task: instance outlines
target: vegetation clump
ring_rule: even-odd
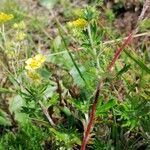
[[[31,6],[35,5],[35,9],[30,10],[30,4],[26,5],[26,2],[14,0],[12,1],[4,0],[0,9],[0,136],[0,150],[86,150],[113,150],[140,150],[138,149],[148,150],[150,147],[150,77],[149,32],[149,16],[150,0],[138,1],[138,5],[133,3],[134,7],[141,7],[139,15],[136,21],[138,24],[128,30],[124,29],[124,33],[116,28],[115,25],[119,12],[125,14],[133,8],[126,8],[124,1],[117,1],[117,2],[97,0],[84,2],[79,1],[73,2],[61,0],[51,1],[44,0],[34,1],[30,1]]]

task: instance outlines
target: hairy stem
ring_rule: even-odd
[[[128,37],[120,48],[119,47],[115,54],[113,59],[112,60],[110,64],[109,64],[107,69],[109,70],[107,71],[111,71],[113,66],[114,66],[114,65],[116,61],[119,57],[124,48],[131,42],[132,37],[132,33],[130,33]]]
[[[87,127],[85,131],[83,140],[82,145],[80,150],[85,150],[85,148],[89,138],[89,133],[90,135],[91,128],[94,122],[94,119],[96,110],[96,106],[98,101],[100,90],[103,84],[103,80],[102,82],[99,82],[97,86],[95,95],[94,102],[92,106],[92,109],[90,115],[90,119]]]
[[[101,89],[104,82],[104,79],[103,81],[99,81],[98,85],[97,85],[94,101],[92,106],[92,110],[91,110],[89,122],[85,131],[83,140],[82,145],[80,150],[85,150],[86,145],[88,142],[90,132],[94,122],[94,120],[96,109],[97,104],[100,92],[100,88]],[[107,69],[110,73],[112,71],[112,67],[113,67],[117,59],[119,58],[120,54],[126,46],[130,43],[132,38],[132,34],[129,34],[128,38],[124,41],[123,45],[117,50],[114,56],[114,57],[109,65],[108,65]]]

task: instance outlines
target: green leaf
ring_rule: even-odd
[[[7,115],[4,111],[0,109],[0,125],[9,126],[11,125],[11,121],[8,119]]]
[[[0,93],[13,93],[15,91],[8,89],[4,88],[0,88]]]
[[[149,74],[150,74],[150,68],[149,68],[139,59],[137,57],[134,52],[134,55],[132,52],[132,54],[127,52],[127,50],[124,50],[124,51],[129,58],[133,60],[136,64],[146,72]]]
[[[52,46],[53,44],[53,48],[55,51],[59,50],[62,44],[62,40],[60,36],[58,35],[53,41]]]
[[[25,103],[21,97],[22,96],[16,95],[18,96],[15,96],[13,100],[11,100],[10,106],[10,110],[13,112],[17,112],[21,110],[23,108],[21,107],[25,105]]]
[[[46,104],[45,102],[45,106],[47,109],[51,106],[57,106],[59,101],[59,95],[56,93],[52,93],[51,96],[51,98],[47,100]]]
[[[43,78],[48,79],[49,79],[50,75],[50,72],[44,68],[41,68],[37,70],[38,72]]]
[[[15,114],[15,118],[18,122],[23,124],[24,125],[28,123],[29,123],[29,118],[27,114],[19,112],[16,112]]]
[[[68,109],[65,105],[63,109],[62,107],[62,111],[68,116],[71,116],[71,111],[69,109],[69,107]]]
[[[150,19],[145,19],[139,24],[141,25],[139,25],[141,30],[143,31],[147,29],[150,29]]]
[[[131,65],[130,64],[128,65],[124,64],[126,65],[117,73],[117,76],[121,75],[129,70],[129,69]]]
[[[102,115],[100,114],[106,113],[106,112],[117,104],[116,100],[112,99],[110,100],[106,103],[99,106],[98,106],[96,114],[98,115],[96,116]]]

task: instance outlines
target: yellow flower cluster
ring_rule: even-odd
[[[14,23],[13,27],[14,29],[18,29],[22,30],[26,28],[26,25],[24,21],[20,21],[19,23]]]
[[[25,28],[26,30],[26,25],[24,21],[19,21],[21,22],[15,23],[14,22],[13,27],[15,30],[16,31],[15,38],[17,41],[23,41],[25,39],[26,35],[24,32]]]
[[[26,64],[25,69],[28,70],[35,70],[41,67],[44,62],[45,62],[46,58],[45,56],[41,54],[37,54],[35,57],[31,58],[30,58],[25,62]]]
[[[23,41],[25,39],[26,35],[24,32],[20,31],[21,32],[17,32],[16,35],[16,40],[19,41]]]
[[[76,20],[71,22],[68,22],[68,26],[71,28],[82,28],[86,27],[88,23],[85,19],[80,18]]]
[[[8,14],[1,12],[0,13],[0,23],[4,23],[14,18],[15,17],[11,14]]]

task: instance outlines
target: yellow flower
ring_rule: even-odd
[[[21,31],[19,32],[17,32],[16,36],[16,40],[21,41],[25,39],[26,35],[26,34]]]
[[[15,23],[13,26],[14,29],[18,29],[22,30],[26,28],[26,25],[24,21],[22,21],[18,23]]]
[[[25,67],[26,70],[34,70],[40,68],[45,61],[46,59],[46,57],[41,54],[37,54],[35,57],[31,58],[30,58],[25,62],[27,65]]]
[[[41,76],[37,73],[34,71],[27,71],[27,73],[28,77],[34,81],[35,82],[40,82],[41,80]]]
[[[4,23],[14,18],[15,17],[11,14],[8,14],[1,12],[0,13],[0,23]]]
[[[71,28],[82,28],[86,27],[88,23],[85,19],[80,18],[76,20],[71,22],[68,22],[68,26]]]

